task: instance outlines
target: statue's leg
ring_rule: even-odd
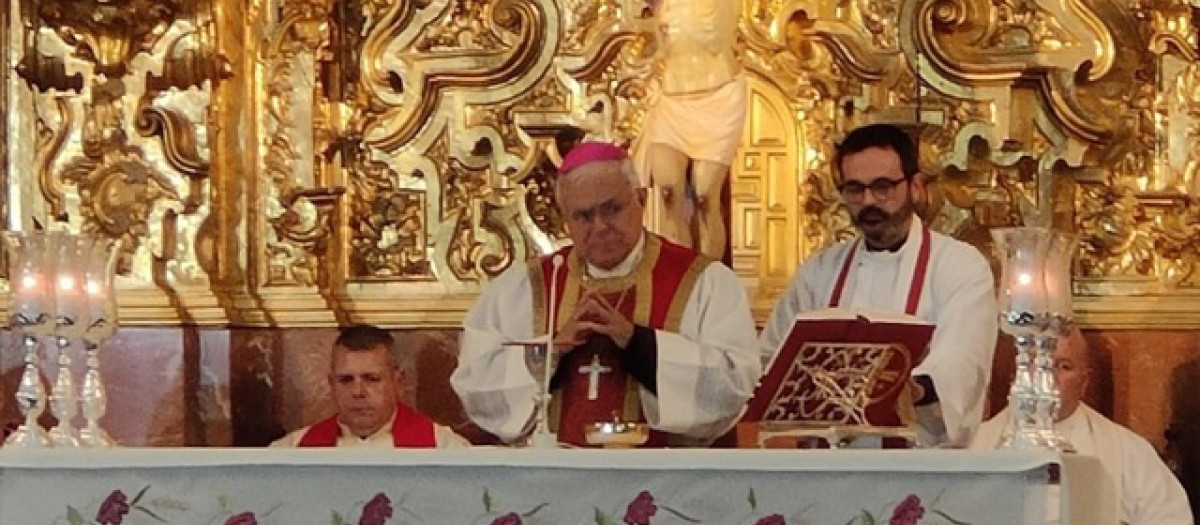
[[[655,143],[649,146],[651,179],[660,199],[658,223],[658,233],[670,240],[684,246],[693,247],[686,190],[687,179],[688,157],[683,153],[667,145]]]
[[[727,240],[726,228],[721,199],[721,192],[729,172],[729,166],[717,162],[698,160],[693,163],[692,179],[696,193],[696,208],[698,227],[698,237],[697,250],[709,257],[721,261],[725,255]]]

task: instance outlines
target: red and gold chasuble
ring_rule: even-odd
[[[586,275],[586,264],[569,246],[560,251],[567,262],[557,275],[556,333],[567,323],[576,304],[589,291],[602,293],[610,305],[637,325],[678,333],[683,312],[697,279],[711,261],[693,251],[647,233],[642,259],[628,276],[608,279],[589,279]],[[578,446],[587,446],[584,429],[594,423],[614,420],[646,422],[641,407],[638,382],[621,365],[621,351],[608,337],[598,335],[566,356],[558,366],[559,387],[553,392],[550,410],[550,425],[560,441]],[[534,309],[534,333],[545,333],[549,315],[547,309],[551,279],[553,275],[552,255],[530,264]],[[646,447],[667,447],[667,434],[653,430]]]

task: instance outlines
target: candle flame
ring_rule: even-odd
[[[58,279],[58,285],[60,290],[68,291],[72,290],[76,288],[76,281],[74,277],[69,275],[61,275]]]

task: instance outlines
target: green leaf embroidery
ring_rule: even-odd
[[[860,516],[864,525],[877,525],[877,522],[875,518],[871,513],[864,509],[862,509],[862,515]]]
[[[68,505],[67,508],[67,521],[72,525],[85,525],[86,521],[78,510],[72,506]]]
[[[668,512],[685,521],[689,523],[700,523],[701,521],[686,515],[672,508],[665,506],[658,507]]]
[[[266,517],[270,515],[277,510],[283,506],[283,503],[277,503],[266,511],[259,513],[259,517]]]
[[[138,503],[148,490],[150,488],[149,484],[141,489],[129,503],[130,507],[137,505]]]
[[[530,510],[526,512],[521,514],[522,517],[530,517],[532,516],[550,504],[548,503],[541,503]]]
[[[229,505],[229,498],[227,494],[222,494],[218,496],[218,504],[220,509],[225,512],[231,512]]]
[[[757,500],[755,491],[753,487],[750,487],[748,494],[748,500],[751,510],[753,511],[757,510]]]
[[[483,502],[485,513],[491,514],[494,501],[488,489],[485,488],[483,496]]]
[[[597,525],[612,525],[612,521],[608,518],[606,514],[597,507],[594,507],[594,520]]]
[[[942,511],[934,509],[932,512],[940,516],[954,525],[971,525],[969,523],[954,519]]]
[[[144,507],[139,505],[132,508],[148,515],[152,518],[161,523],[168,523],[164,519],[155,514],[155,513]]]
[[[344,519],[340,513],[336,511],[332,511],[331,521],[331,525],[349,525]]]

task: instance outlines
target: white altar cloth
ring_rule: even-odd
[[[1033,524],[1062,523],[1116,523],[1114,503],[1103,497],[1106,480],[1096,458],[1014,451],[838,450],[552,450],[484,448],[457,450],[348,450],[180,449],[152,448],[100,450],[0,450],[0,524],[134,525],[163,523],[196,525],[319,524],[341,525],[458,524],[651,525],[699,523],[724,525],[885,524]],[[1061,507],[1048,473],[1052,465],[1062,465]]]

